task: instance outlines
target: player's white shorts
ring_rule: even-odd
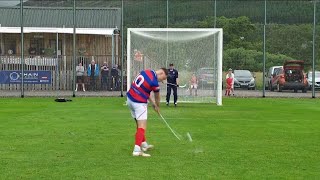
[[[191,89],[197,89],[198,85],[196,84],[191,84]]]
[[[148,104],[146,103],[139,103],[131,101],[128,97],[127,100],[127,104],[131,112],[132,117],[136,119],[137,120],[147,120],[147,108]]]

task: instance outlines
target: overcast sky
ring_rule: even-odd
[[[0,0],[0,7],[6,7],[15,6],[19,4],[20,2],[20,0]],[[23,2],[29,1],[27,0],[23,0]]]

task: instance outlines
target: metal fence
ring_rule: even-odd
[[[54,91],[58,90],[67,91],[72,91],[73,86],[73,74],[74,68],[72,64],[73,56],[58,56],[58,58],[54,57],[42,57],[38,56],[34,57],[26,56],[24,59],[25,64],[22,68],[21,63],[21,56],[0,56],[1,62],[1,71],[20,71],[23,69],[26,71],[49,71],[51,75],[51,84],[26,84],[24,87],[25,90],[39,91],[40,90]],[[90,89],[89,84],[90,84],[87,69],[93,59],[98,66],[99,66],[99,71],[105,62],[110,70],[108,76],[111,76],[112,62],[112,56],[110,55],[108,56],[82,56],[76,57],[76,64],[81,63],[84,68],[84,83],[88,89]],[[14,90],[21,90],[21,84],[0,84],[0,90],[5,90],[9,91]],[[100,74],[96,80],[97,90],[101,90],[101,83],[102,75]],[[117,68],[117,71],[120,71],[119,67],[113,66]],[[114,57],[117,59],[119,57]]]
[[[58,47],[60,42],[50,40],[55,38],[55,34],[48,36],[45,42],[39,41],[41,34],[34,32],[31,39],[28,34],[19,34],[14,39],[11,33],[0,33],[1,70],[49,70],[52,75],[52,83],[47,85],[38,85],[26,84],[22,86],[18,84],[0,84],[0,96],[5,96],[14,91],[23,95],[24,91],[48,92],[53,95],[58,91],[64,91],[68,95],[76,95],[81,92],[74,92],[75,82],[75,67],[80,57],[84,55],[79,53],[86,50],[91,54],[85,54],[87,66],[93,56],[100,66],[106,59],[111,67],[117,63],[122,68],[119,79],[123,81],[125,74],[126,28],[167,28],[224,28],[224,42],[223,69],[247,69],[255,74],[256,90],[252,91],[244,90],[236,90],[236,96],[281,97],[317,97],[317,88],[320,88],[320,77],[314,73],[309,74],[308,85],[311,89],[306,93],[300,93],[296,94],[292,91],[276,92],[266,89],[270,77],[269,70],[271,66],[282,66],[285,60],[304,60],[304,73],[313,72],[320,70],[319,56],[320,52],[320,25],[318,20],[320,16],[320,2],[316,0],[283,1],[261,0],[257,1],[201,0],[182,0],[178,1],[166,0],[114,0],[106,1],[98,0],[94,1],[62,0],[30,0],[26,1],[6,3],[0,1],[0,10],[3,15],[0,19],[1,27],[30,27],[103,28],[120,29],[118,42],[114,37],[106,41],[104,49],[110,49],[96,53],[96,50],[103,47],[96,47],[98,41],[75,33],[67,39],[69,52],[61,52],[55,60],[58,63],[54,66],[42,66],[14,63],[10,60],[24,57],[22,61],[27,62],[29,57],[28,50],[24,49],[25,55],[17,53],[32,44],[38,48],[42,46],[52,47],[55,42]],[[40,62],[50,61],[55,56],[41,56]],[[123,87],[112,95],[123,95]],[[24,38],[27,45],[20,45]],[[46,13],[55,15],[47,17]]]

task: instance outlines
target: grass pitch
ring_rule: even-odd
[[[220,107],[212,104],[179,104],[178,108],[162,106],[160,110],[172,128],[185,137],[183,141],[178,141],[155,113],[149,107],[149,114],[147,136],[148,141],[156,146],[150,153],[152,158],[135,157],[131,156],[134,141],[135,125],[126,106],[123,105],[125,98],[74,98],[73,102],[61,103],[54,102],[52,98],[37,98],[13,99],[5,98],[0,100],[0,179],[149,179],[320,179],[320,130],[320,99],[264,99],[260,98],[240,99],[232,98],[224,100],[224,106]],[[188,141],[187,135],[188,131],[192,137],[192,142]]]

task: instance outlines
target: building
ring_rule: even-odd
[[[70,90],[72,87],[72,72],[74,65],[82,62],[86,67],[94,59],[101,66],[103,62],[107,62],[110,66],[121,65],[120,57],[121,53],[120,35],[115,33],[121,25],[121,8],[76,8],[76,62],[73,62],[73,9],[69,7],[33,7],[27,6],[23,8],[24,44],[24,70],[44,70],[51,71],[52,79],[52,84],[42,85],[28,85],[28,88],[50,90]],[[17,6],[13,7],[0,7],[0,70],[21,70],[21,30],[20,7]],[[0,89],[12,90],[13,89],[20,89],[19,84],[0,84]]]

